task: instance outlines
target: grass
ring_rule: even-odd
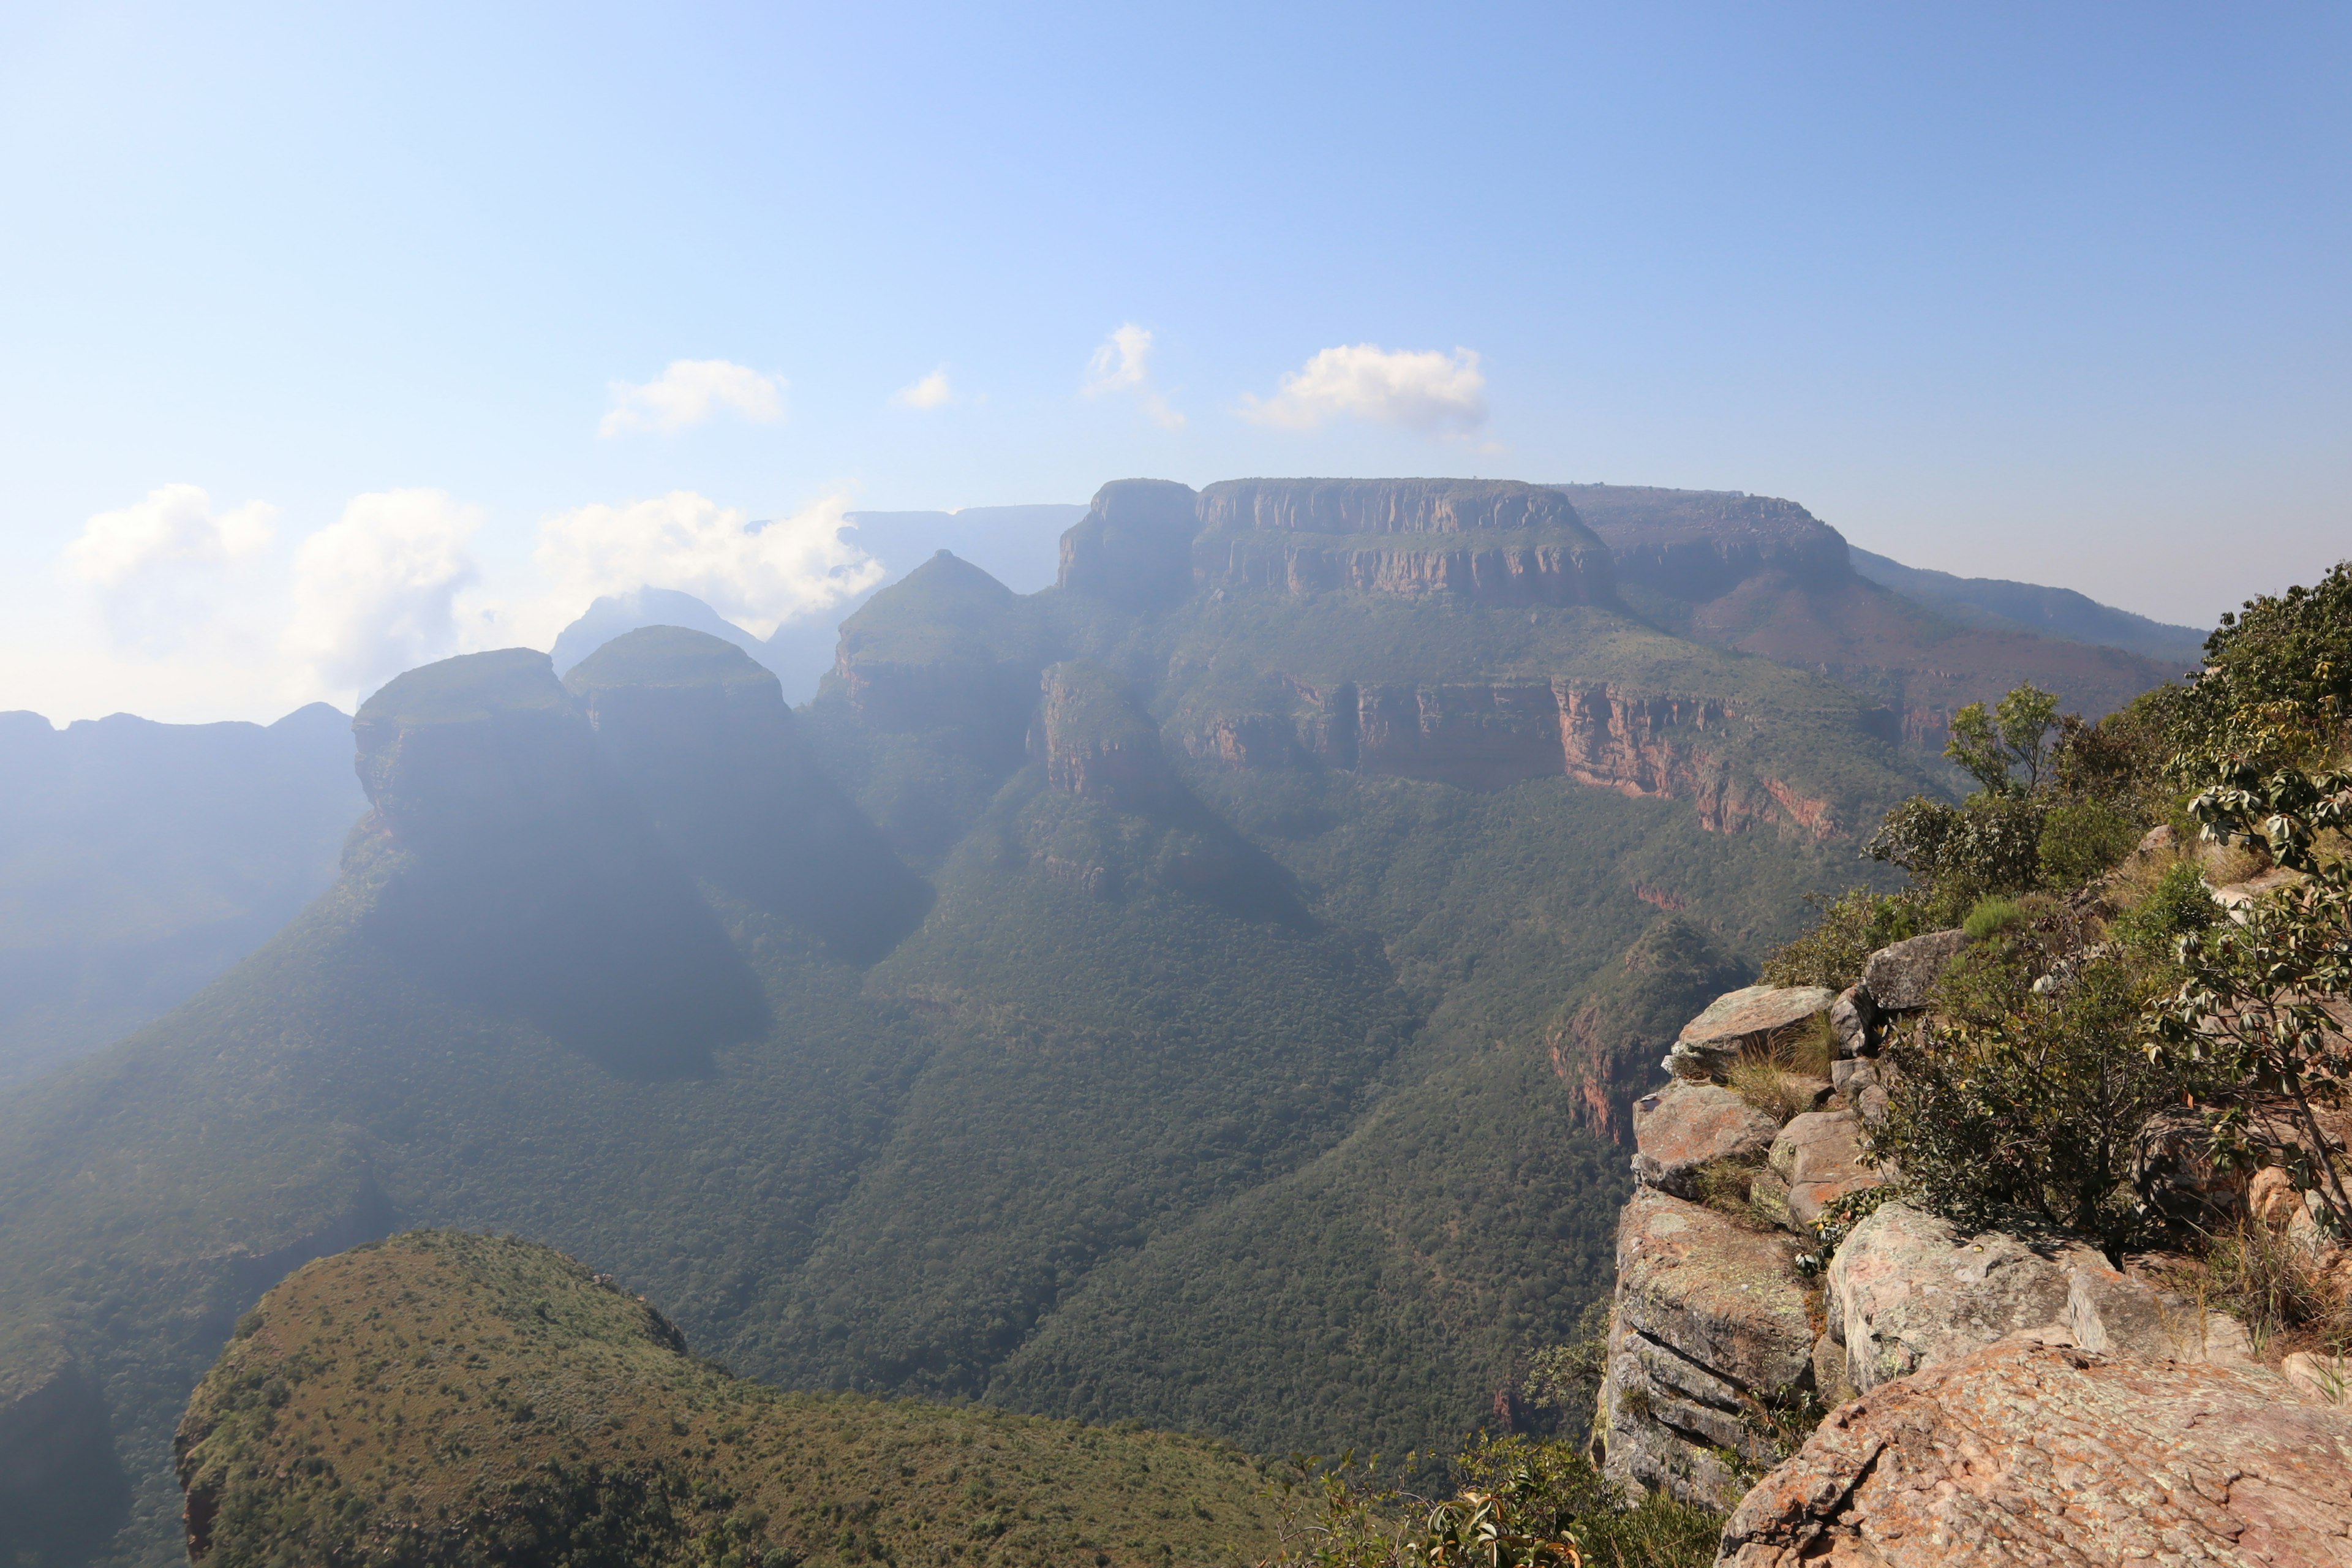
[[[2297,1351],[2316,1351],[2331,1356],[2352,1351],[2352,1301],[2328,1277],[2300,1240],[2249,1217],[2235,1228],[2207,1237],[2203,1248],[2204,1293],[2207,1303],[2234,1315],[2244,1324],[2259,1355],[2272,1362]]]
[[[527,1546],[530,1561],[654,1563],[1241,1563],[1271,1546],[1270,1509],[1257,1466],[1234,1448],[1205,1440],[857,1395],[779,1393],[694,1357],[659,1313],[562,1255],[525,1241],[420,1231],[310,1265],[264,1298],[195,1394],[182,1428],[192,1517],[208,1535],[210,1568],[289,1562],[490,1563]]]
[[[1775,1032],[1763,1045],[1745,1048],[1726,1072],[1726,1083],[1748,1103],[1783,1123],[1817,1107],[1834,1053],[1834,1042],[1825,1016],[1819,1016]]]

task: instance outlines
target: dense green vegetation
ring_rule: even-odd
[[[249,1311],[192,1399],[178,1436],[192,1555],[209,1568],[329,1563],[356,1565],[562,1563],[578,1568],[753,1568],[879,1563],[1167,1564],[1249,1563],[1265,1555],[1272,1510],[1256,1464],[1228,1445],[961,1408],[772,1390],[696,1358],[661,1314],[568,1258],[530,1242],[417,1231],[306,1267]]]
[[[955,1399],[1099,1421],[1139,1420],[1281,1449],[1446,1452],[1473,1427],[1548,1423],[1517,1402],[1531,1355],[1566,1340],[1611,1279],[1610,1234],[1627,1178],[1584,1069],[1595,1060],[1645,1073],[1671,1029],[1856,876],[1855,829],[1924,781],[1859,699],[1820,677],[1674,638],[1613,610],[1233,591],[1143,609],[1058,590],[1020,599],[951,560],[932,563],[861,609],[821,700],[788,717],[738,653],[686,633],[632,633],[558,682],[536,655],[454,662],[380,694],[362,731],[377,801],[334,891],[204,997],[99,1058],[0,1102],[1,1321],[45,1323],[106,1395],[138,1506],[111,1561],[161,1563],[176,1540],[164,1443],[180,1401],[255,1295],[301,1259],[416,1223],[514,1233],[592,1258],[673,1312],[698,1348],[771,1384]],[[1511,680],[1714,705],[1675,740],[1699,758],[1683,783],[1824,803],[1821,820],[1767,811],[1713,832],[1687,794],[1628,794],[1553,774],[1488,791],[1355,772],[1296,751],[1269,765],[1231,766],[1195,741],[1255,715],[1297,729],[1317,683],[1478,689]],[[1131,810],[1049,784],[1030,731],[1043,668],[1085,658],[1127,696],[1064,715],[1133,749],[1160,736],[1174,784]]]

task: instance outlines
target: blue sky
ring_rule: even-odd
[[[865,568],[826,544],[838,510],[1081,500],[1109,477],[1452,473],[1737,489],[1796,498],[1858,542],[1920,566],[2063,584],[2161,618],[2197,623],[2348,553],[2352,11],[2342,6],[713,7],[145,7],[15,5],[0,27],[0,709],[263,717],[314,694],[347,702],[402,658],[537,638],[630,572],[667,576],[770,622],[837,593]],[[744,519],[799,519],[761,543]]]

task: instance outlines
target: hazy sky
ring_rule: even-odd
[[[647,579],[698,592],[759,628],[865,580],[830,534],[840,510],[1080,500],[1111,477],[1456,473],[1720,488],[1791,496],[1861,543],[1917,565],[2069,584],[2140,612],[2193,624],[2352,552],[2351,9],[2339,5],[937,7],[122,6],[17,3],[0,25],[0,709],[261,718],[458,648],[547,638],[593,594]]]

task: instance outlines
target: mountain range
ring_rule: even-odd
[[[0,1485],[0,1557],[160,1564],[180,1550],[170,1433],[189,1392],[260,1292],[304,1260],[415,1225],[515,1234],[594,1261],[738,1373],[786,1387],[888,1394],[1204,1433],[1255,1449],[1433,1448],[1508,1406],[1519,1371],[1609,1288],[1627,1100],[1679,1023],[1806,922],[1807,900],[1864,877],[1855,837],[1903,795],[1940,787],[1939,733],[1953,709],[2028,676],[2098,712],[2164,678],[2163,665],[2125,650],[1958,624],[1854,574],[1841,538],[1790,504],[1708,493],[1450,480],[1108,484],[1061,537],[1055,584],[1024,595],[953,553],[936,553],[848,614],[814,699],[796,709],[752,649],[705,625],[620,627],[571,664],[515,648],[411,670],[367,700],[350,731],[367,804],[331,888],[206,989],[116,1046],[0,1095],[0,1443],[46,1456],[37,1479]]]

